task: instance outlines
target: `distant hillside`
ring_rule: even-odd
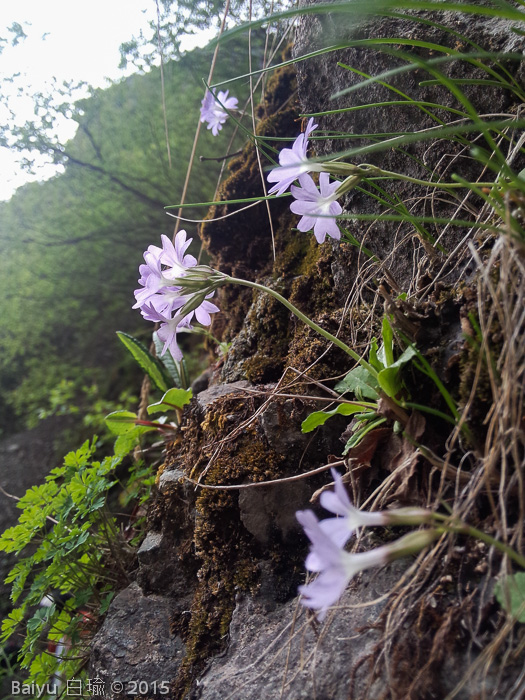
[[[79,126],[75,137],[60,149],[52,148],[55,160],[65,163],[65,173],[43,183],[33,183],[20,188],[10,201],[0,204],[0,411],[0,431],[13,432],[46,401],[49,391],[61,378],[106,381],[124,355],[114,334],[116,330],[136,330],[142,325],[139,314],[131,309],[141,255],[147,245],[159,241],[161,233],[171,233],[174,221],[165,214],[163,206],[179,202],[204,90],[202,79],[207,77],[211,58],[210,50],[195,50],[179,61],[164,66],[166,111],[172,164],[170,168],[167,154],[159,68],[144,75],[134,75],[80,102]],[[212,197],[221,164],[213,161],[202,165],[196,161],[186,201],[205,201]],[[216,81],[247,71],[247,46],[242,42],[230,43],[217,64]],[[215,139],[204,129],[196,154],[225,155],[232,129],[231,124]],[[236,86],[235,93],[241,97],[247,86]],[[201,209],[187,214],[201,216],[207,213]]]

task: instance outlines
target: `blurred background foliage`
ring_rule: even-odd
[[[41,411],[49,408],[53,390],[65,380],[79,387],[96,384],[101,394],[115,399],[126,386],[137,386],[140,378],[131,376],[133,362],[114,334],[119,329],[147,338],[151,330],[132,306],[142,253],[149,244],[159,244],[161,233],[172,235],[175,221],[166,215],[163,206],[179,203],[200,109],[213,50],[198,49],[163,63],[165,110],[171,162],[167,150],[160,68],[154,65],[105,89],[92,90],[89,97],[75,101],[75,86],[60,86],[55,95],[35,96],[35,120],[17,128],[6,125],[0,132],[0,141],[27,156],[26,167],[31,168],[31,154],[39,153],[64,166],[64,172],[47,181],[32,183],[19,188],[11,200],[0,204],[0,430],[5,435],[35,424]],[[232,130],[226,127],[216,139],[202,129],[186,201],[206,201],[213,198],[221,163],[213,161],[199,164],[198,155],[219,156],[226,154]],[[248,71],[247,37],[229,43],[220,56],[214,76],[216,82]],[[62,115],[79,123],[75,136],[64,145],[58,142],[52,123]],[[254,68],[262,65],[263,36],[252,38]],[[243,101],[248,94],[248,85],[236,83],[232,90]],[[206,210],[184,210],[188,218],[203,218]],[[182,225],[195,237],[196,225]],[[192,252],[198,255],[198,241],[194,241]]]

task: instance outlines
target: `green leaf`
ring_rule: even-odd
[[[138,418],[135,413],[128,411],[116,411],[107,415],[104,420],[108,428],[113,434],[120,435],[128,433],[135,429]]]
[[[35,613],[27,622],[27,630],[30,632],[34,632],[42,630],[52,616],[54,615],[56,608],[55,604],[51,604],[50,606],[38,608]]]
[[[118,331],[117,335],[122,342],[140,366],[148,375],[160,391],[166,392],[171,384],[171,379],[162,363],[157,358],[153,356],[143,344],[132,336],[123,332]]]
[[[64,465],[67,467],[74,467],[79,469],[87,464],[90,458],[94,453],[96,448],[96,437],[94,437],[91,444],[87,439],[78,450],[67,453],[64,458]]]
[[[379,372],[377,379],[381,388],[388,396],[393,398],[398,394],[402,387],[400,376],[401,367],[412,359],[417,354],[415,350],[412,346],[409,346],[395,362]]]
[[[19,524],[5,530],[0,537],[0,551],[4,551],[7,553],[20,551],[32,540],[36,530],[35,528],[23,524]]]
[[[399,392],[402,386],[399,374],[399,369],[394,367],[388,367],[379,372],[378,377],[378,383],[387,396],[394,398]]]
[[[347,416],[362,411],[364,407],[345,403],[341,403],[336,408],[331,411],[319,411],[311,413],[302,423],[301,428],[302,433],[310,432],[319,426],[324,424],[330,417],[337,415],[343,415]]]
[[[100,607],[99,612],[100,615],[104,615],[107,611],[111,602],[115,596],[115,592],[111,591],[102,599]]]
[[[181,363],[175,361],[172,356],[171,353],[167,352],[161,357],[161,353],[163,349],[164,344],[158,337],[157,332],[153,332],[153,343],[154,341],[157,356],[168,372],[176,387],[180,388],[184,388],[183,380],[183,372],[181,372]]]
[[[506,612],[511,614],[518,622],[525,623],[525,572],[517,572],[519,573],[507,576],[501,581],[497,582],[494,589],[495,596],[500,605]]]
[[[51,678],[52,678],[58,667],[59,663],[58,658],[46,651],[33,658],[30,665],[30,675],[27,682],[34,682],[40,684],[46,683]],[[27,662],[25,666],[29,665]]]
[[[115,442],[114,448],[115,456],[122,457],[131,452],[135,448],[139,441],[140,436],[145,433],[155,430],[155,427],[141,426],[137,426],[131,431],[120,435]]]
[[[71,621],[71,615],[66,609],[62,609],[58,617],[54,622],[53,626],[49,631],[47,636],[50,641],[59,642],[64,636],[64,632],[68,625]]]
[[[159,402],[149,405],[147,409],[148,413],[149,414],[171,410],[178,408],[182,409],[185,405],[189,404],[192,397],[192,390],[190,389],[172,388],[166,392]]]
[[[23,592],[25,584],[32,567],[32,560],[28,558],[17,563],[9,573],[5,580],[5,583],[12,583],[11,592],[10,596],[13,603],[15,603]]]
[[[389,366],[394,367],[400,367],[410,361],[413,357],[417,355],[417,351],[413,346],[409,346],[395,362]]]
[[[24,608],[20,607],[21,608],[16,608],[11,611],[6,618],[2,621],[0,641],[6,641],[16,629],[19,623],[21,623],[24,617]]]
[[[346,444],[343,452],[343,456],[346,456],[350,450],[358,445],[367,434],[375,428],[382,424],[386,422],[386,418],[379,418],[376,420],[368,421],[357,430],[352,437],[348,440]]]
[[[389,367],[394,363],[393,346],[393,332],[392,327],[387,317],[385,316],[382,322],[382,329],[383,349],[385,361],[384,363],[385,367]]]
[[[372,367],[378,371],[384,368],[383,363],[379,360],[378,355],[378,346],[376,338],[372,338],[370,345],[369,354],[369,362]]]
[[[335,386],[335,390],[341,393],[350,391],[355,394],[358,398],[365,397],[373,400],[377,400],[379,395],[378,390],[379,386],[377,381],[364,367],[358,366],[352,370]]]

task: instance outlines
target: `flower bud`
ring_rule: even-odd
[[[386,520],[389,525],[405,525],[409,526],[427,524],[432,520],[432,512],[427,509],[407,507],[405,508],[395,509],[383,511]]]
[[[410,533],[391,543],[386,546],[388,563],[408,555],[415,554],[430,545],[439,535],[438,531],[434,529],[427,529]]]

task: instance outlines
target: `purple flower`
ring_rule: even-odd
[[[306,568],[314,573],[318,571],[319,575],[311,584],[300,586],[298,590],[302,597],[301,603],[306,607],[318,610],[318,619],[323,620],[330,606],[336,603],[353,577],[359,572],[369,568],[386,564],[389,560],[390,549],[388,545],[383,546],[367,552],[351,554],[341,549],[321,527],[314,513],[309,510],[296,512],[296,518],[303,527],[312,544],[310,551],[305,563]]]
[[[216,305],[211,302],[205,300],[209,298],[214,295],[212,293],[191,313],[190,318],[194,313],[196,319],[200,324],[205,326],[210,325],[212,320],[210,314],[219,312],[220,310]]]
[[[318,610],[318,619],[323,620],[330,606],[336,603],[353,577],[361,571],[378,566],[383,566],[398,558],[417,553],[432,543],[440,533],[438,529],[427,529],[409,533],[397,540],[369,551],[351,554],[342,549],[324,530],[312,510],[297,511],[296,517],[312,544],[304,565],[308,570],[320,574],[313,582],[307,585],[300,586],[298,590],[302,597],[301,603],[306,607]]]
[[[430,522],[432,518],[432,512],[419,508],[408,508],[372,513],[358,510],[351,503],[341,477],[336,470],[331,469],[335,484],[334,491],[325,491],[320,495],[321,506],[340,517],[326,519],[319,522],[314,513],[310,510],[296,512],[296,517],[312,544],[304,566],[310,571],[320,574],[311,584],[299,587],[299,592],[303,598],[301,602],[307,607],[319,610],[318,619],[323,620],[329,607],[337,601],[352,578],[360,571],[376,566],[381,566],[397,558],[418,552],[432,542],[438,534],[437,530],[430,529],[409,533],[400,539],[368,552],[350,554],[343,549],[348,539],[358,527],[395,524],[402,525],[417,525]]]
[[[176,234],[175,244],[165,235],[161,236],[162,248],[151,245],[144,254],[145,265],[139,267],[140,277],[138,281],[143,288],[135,290],[136,303],[132,308],[140,308],[145,304],[151,302],[153,296],[167,288],[173,288],[173,279],[184,276],[188,269],[197,265],[197,260],[191,255],[184,254],[193,239],[186,240],[187,234],[183,229]]]
[[[335,482],[334,491],[325,491],[321,494],[320,503],[325,509],[341,517],[324,519],[319,524],[321,528],[339,547],[343,547],[359,526],[383,526],[391,523],[387,513],[360,511],[351,503],[341,477],[333,467],[331,471]]]
[[[299,180],[301,187],[292,186],[291,191],[296,200],[289,205],[293,213],[303,215],[296,227],[302,232],[313,230],[318,243],[323,243],[327,235],[337,239],[341,238],[341,233],[334,218],[343,211],[340,204],[336,201],[339,182],[330,182],[330,176],[326,173],[320,173],[319,180],[320,193],[310,175],[301,175]]]
[[[185,271],[189,268],[197,265],[197,261],[194,256],[185,254],[193,239],[186,239],[187,234],[183,229],[177,233],[175,240],[175,245],[166,235],[161,235],[162,245],[162,250],[160,254],[160,261],[171,270],[167,276],[171,278],[184,275]],[[150,249],[156,247],[150,245]]]
[[[339,239],[341,234],[334,217],[342,213],[342,209],[337,200],[337,190],[340,184],[337,180],[330,184],[328,172],[321,172],[319,178],[320,192],[309,174],[304,174],[299,177],[301,187],[291,186],[291,192],[295,198],[290,207],[292,212],[302,216],[298,224],[298,229],[303,232],[307,232],[313,228],[315,237],[320,244],[324,242],[327,235],[335,239]]]
[[[150,301],[151,297],[167,286],[172,286],[172,281],[166,277],[163,273],[160,257],[148,249],[144,254],[145,265],[140,265],[139,269],[140,277],[138,281],[143,287],[134,291],[136,303],[132,308],[139,308]]]
[[[160,324],[157,334],[164,345],[161,355],[165,354],[168,349],[175,360],[180,361],[183,356],[177,343],[177,331],[190,328],[194,318],[203,325],[209,325],[211,321],[211,314],[218,312],[218,307],[209,300],[213,295],[214,291],[199,289],[193,294],[191,283],[184,287],[185,279],[191,282],[189,275],[198,276],[210,268],[197,265],[197,260],[191,255],[185,253],[193,239],[187,240],[186,231],[180,231],[177,235],[174,243],[166,236],[161,236],[162,248],[150,245],[144,254],[145,264],[140,265],[139,270],[140,274],[139,283],[142,287],[135,291],[136,303],[133,308],[139,308],[145,319]]]
[[[287,148],[283,149],[279,155],[279,159],[280,167],[277,167],[270,171],[267,178],[270,183],[277,183],[269,190],[269,194],[277,193],[277,195],[283,194],[293,182],[303,174],[314,170],[318,170],[320,166],[311,163],[307,160],[308,140],[311,133],[316,129],[318,125],[313,123],[313,118],[310,118],[304,133],[301,133],[296,139],[291,149]]]
[[[159,313],[151,304],[147,304],[140,310],[146,319],[161,324],[157,332],[158,337],[164,344],[161,354],[162,357],[169,348],[169,350],[174,360],[180,362],[182,358],[182,353],[177,343],[177,330],[184,328],[191,328],[191,325],[189,316],[183,317],[178,313],[172,318]]]
[[[165,316],[169,316],[172,312],[177,311],[186,303],[188,297],[181,294],[181,287],[164,287],[160,292],[149,297],[147,304],[143,304],[139,309],[146,320],[157,320],[149,318],[149,309],[153,308],[156,312]]]
[[[208,89],[202,102],[202,106],[200,112],[200,121],[208,123],[207,129],[211,129],[214,136],[218,134],[229,115],[224,109],[229,110],[237,109],[238,103],[238,99],[234,97],[228,97],[229,90],[219,92],[217,96]]]
[[[343,483],[342,478],[333,467],[331,471],[334,481],[334,491],[324,491],[319,498],[322,507],[340,517],[323,519],[319,524],[321,528],[338,546],[343,547],[359,527],[398,525],[419,525],[430,522],[432,515],[430,511],[420,508],[411,507],[374,512],[362,511],[356,508],[351,502]]]
[[[191,330],[193,317],[202,325],[211,325],[211,314],[218,312],[219,308],[214,304],[204,299],[197,307],[187,314],[180,313],[179,310],[191,299],[193,295],[179,295],[174,297],[173,301],[164,306],[162,302],[163,295],[155,295],[149,303],[142,306],[141,313],[146,320],[161,324],[156,334],[164,344],[161,356],[169,349],[173,358],[179,362],[182,358],[182,353],[178,347],[176,334],[180,330]],[[176,312],[173,318],[170,314]]]

